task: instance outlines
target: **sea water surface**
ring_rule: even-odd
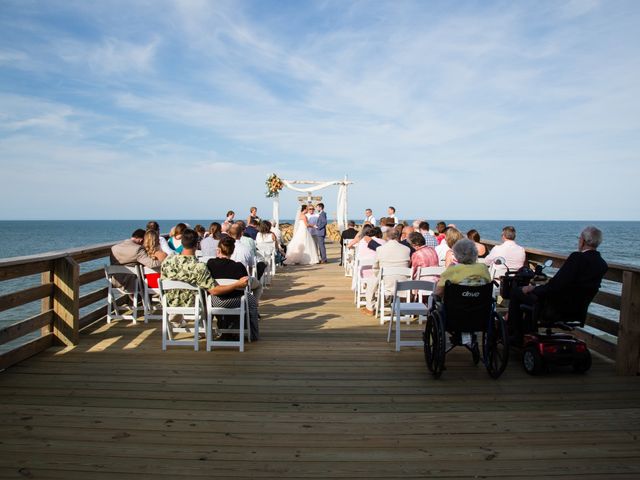
[[[592,224],[603,230],[604,240],[600,248],[605,261],[640,266],[640,256],[638,252],[640,233],[640,222],[602,221],[534,221],[512,220],[444,220],[447,224],[454,223],[463,233],[473,228],[479,231],[483,239],[499,241],[503,225],[513,225],[517,232],[517,242],[526,247],[564,254],[568,254],[577,249],[577,235],[587,225]],[[43,221],[0,221],[0,259],[63,250],[107,242],[115,242],[128,238],[136,228],[145,228],[147,220],[97,220]],[[0,326],[23,319],[38,312],[39,301],[22,307],[0,312]],[[0,295],[40,283],[39,275],[0,283]],[[159,220],[162,232],[168,232],[172,226],[181,221],[191,225],[202,224],[206,228],[213,220]],[[81,265],[81,272],[97,268],[105,263],[103,259]],[[81,287],[81,294],[100,288],[98,283]],[[431,222],[432,228],[438,220]],[[97,304],[87,308],[95,309]]]

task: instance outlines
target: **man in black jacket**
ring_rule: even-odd
[[[341,233],[341,244],[340,265],[342,266],[343,251],[344,245],[344,240],[351,240],[356,237],[358,232],[355,228],[355,221],[348,221],[348,228]]]
[[[512,293],[509,307],[508,322],[516,342],[520,343],[526,328],[523,324],[523,314],[521,304],[537,306],[539,310],[543,310],[543,315],[550,315],[566,321],[582,321],[586,316],[588,306],[600,288],[601,281],[607,270],[608,266],[597,250],[602,240],[602,232],[595,227],[589,226],[584,229],[578,238],[578,251],[571,254],[560,269],[546,284],[537,286],[529,285],[519,288],[515,288]]]

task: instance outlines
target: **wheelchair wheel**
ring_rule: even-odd
[[[485,366],[490,376],[495,379],[499,378],[506,368],[509,360],[509,341],[506,323],[502,317],[494,311],[491,318],[491,324],[487,331],[483,333],[483,353]]]
[[[428,369],[433,374],[435,378],[439,378],[442,373],[444,367],[445,347],[445,334],[439,314],[436,312],[432,312],[427,319],[423,338],[424,342],[425,361]]]

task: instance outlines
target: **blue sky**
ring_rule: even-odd
[[[367,206],[379,215],[393,204],[402,218],[531,219],[640,219],[638,178],[640,164],[640,2],[630,1],[358,1],[54,1],[0,1],[0,160],[2,196],[0,219],[218,218],[231,208],[243,214],[254,204],[266,215],[272,202],[264,197],[264,179],[273,172],[287,179],[336,180],[348,175],[355,183],[350,190],[350,216],[359,220]],[[296,193],[282,194],[282,217],[293,215]],[[329,213],[335,209],[336,188],[323,191]]]

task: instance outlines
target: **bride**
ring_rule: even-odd
[[[301,210],[295,224],[293,237],[287,246],[286,258],[283,264],[290,265],[296,264],[307,265],[320,263],[315,242],[308,230],[308,220],[305,214],[308,208],[307,205],[302,205]]]

